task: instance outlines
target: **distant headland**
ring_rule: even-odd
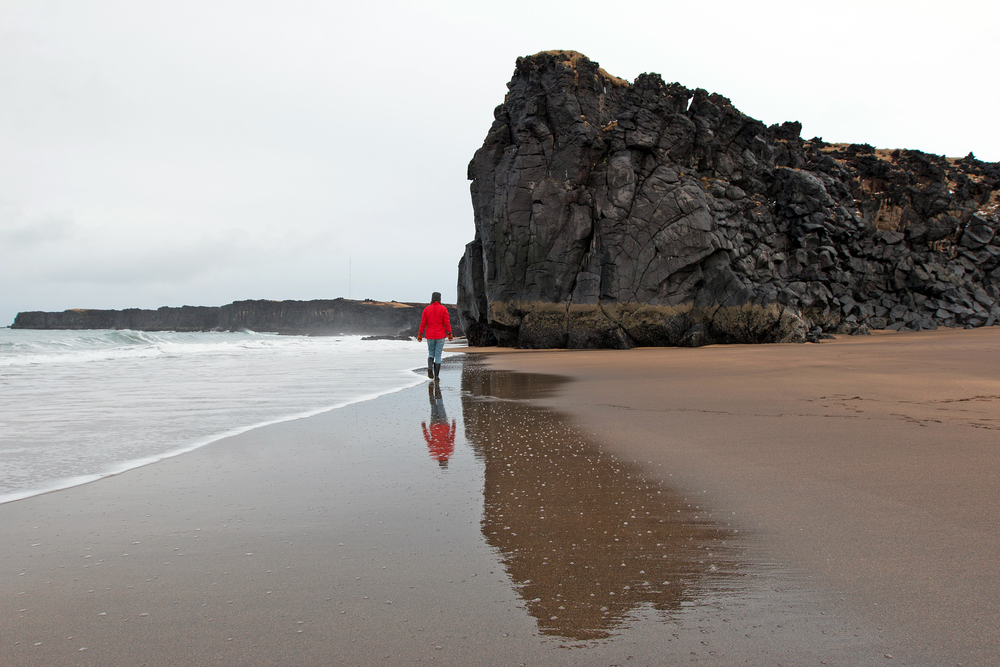
[[[201,306],[162,307],[154,310],[144,309],[105,310],[89,309],[73,309],[60,312],[19,312],[11,329],[127,329],[145,331],[251,331],[303,335],[416,335],[425,303],[338,299],[295,301],[247,300],[216,307]],[[455,333],[461,335],[455,306],[448,306]]]

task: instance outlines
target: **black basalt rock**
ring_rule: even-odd
[[[955,160],[911,150],[885,151],[868,146],[802,139],[797,121],[769,127],[739,112],[727,98],[644,74],[631,83],[610,75],[578,52],[552,51],[518,59],[505,101],[495,109],[493,126],[468,167],[476,231],[459,265],[458,310],[470,343],[477,345],[584,348],[817,341],[833,333],[857,333],[879,328],[910,329],[993,324],[1000,315],[1000,238],[997,212],[1000,166],[967,157]]]

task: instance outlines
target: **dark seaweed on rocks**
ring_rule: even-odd
[[[891,150],[802,139],[797,121],[768,126],[739,112],[725,97],[642,74],[632,83],[611,76],[588,58],[572,51],[549,51],[518,59],[508,93],[483,144],[468,166],[476,232],[459,265],[458,309],[471,344],[521,347],[624,348],[640,345],[696,346],[705,344],[813,341],[833,333],[865,333],[870,329],[912,330],[993,325],[1000,315],[1000,219],[998,215],[1000,164],[930,155],[914,150]]]

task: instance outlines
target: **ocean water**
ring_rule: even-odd
[[[0,503],[83,483],[182,453],[258,426],[309,416],[426,382],[426,377],[412,372],[426,362],[426,345],[412,341],[362,341],[360,336],[310,337],[244,332],[175,333],[119,330],[45,331],[0,329]]]

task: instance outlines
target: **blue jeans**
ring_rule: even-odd
[[[443,350],[446,339],[445,338],[439,339],[430,339],[426,339],[428,350],[428,357],[433,357],[435,363],[440,364]]]

